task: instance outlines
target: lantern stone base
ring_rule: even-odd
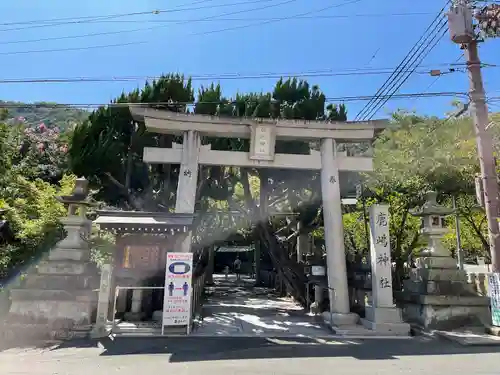
[[[84,248],[85,243],[76,248],[70,248],[66,246],[67,242],[63,240],[41,261],[26,276],[18,288],[10,290],[10,307],[5,321],[1,325],[0,330],[4,339],[22,336],[41,339],[63,339],[78,336],[87,335],[94,320],[97,306],[97,291],[99,283],[97,269],[88,259],[89,250]],[[86,220],[82,219],[72,219],[73,223],[79,222],[81,228]]]
[[[432,329],[445,330],[458,328],[469,325],[486,324],[490,321],[489,304],[489,298],[476,295],[472,286],[468,282],[466,273],[457,269],[455,260],[448,256],[422,256],[416,260],[417,268],[410,270],[410,279],[404,281],[404,291],[397,293],[396,299],[403,305],[403,317],[409,322],[416,324],[425,329]]]
[[[409,322],[416,324],[426,330],[450,330],[467,326],[486,325],[491,320],[489,310],[489,299],[485,297],[473,296],[475,297],[434,295],[424,295],[408,294],[403,297],[404,304],[403,311],[404,318]]]
[[[90,331],[95,309],[92,295],[81,293],[77,293],[72,300],[58,300],[42,299],[42,296],[36,297],[41,291],[31,290],[13,290],[11,304],[9,313],[6,319],[0,326],[0,332],[3,339],[7,341],[20,337],[26,340],[33,339],[65,339],[86,336]],[[23,298],[18,300],[20,291],[24,294]],[[59,293],[60,291],[49,291],[55,293]],[[45,295],[48,291],[43,291]]]
[[[362,325],[367,328],[381,334],[399,336],[408,336],[410,332],[410,325],[402,321],[401,310],[395,307],[375,307],[368,304],[365,309],[365,318],[361,320]]]

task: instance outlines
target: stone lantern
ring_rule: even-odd
[[[452,214],[453,210],[440,205],[436,202],[437,192],[427,192],[426,201],[421,208],[412,212],[413,215],[421,218],[421,226],[420,233],[427,240],[427,245],[417,253],[415,261],[416,267],[409,270],[409,279],[404,281],[404,290],[396,294],[396,298],[403,308],[403,315],[406,320],[420,326],[425,329],[451,329],[479,322],[487,322],[489,318],[489,303],[488,298],[479,296],[474,291],[472,285],[469,285],[466,272],[458,269],[456,261],[442,244],[442,237],[448,232],[444,220],[446,216]]]
[[[453,209],[442,206],[437,203],[437,193],[431,191],[426,194],[426,200],[420,209],[411,212],[412,216],[420,217],[421,221],[421,226],[420,233],[427,241],[427,246],[420,251],[420,257],[440,257],[448,259],[444,263],[448,263],[450,267],[456,267],[456,261],[452,259],[450,255],[443,246],[441,241],[443,236],[449,231],[445,224],[445,217],[453,213]]]
[[[68,216],[60,219],[66,231],[67,235],[58,245],[58,248],[63,249],[85,249],[88,247],[87,240],[90,234],[92,222],[87,219],[86,215],[89,207],[95,206],[95,203],[91,202],[88,198],[89,189],[88,182],[85,178],[79,178],[75,180],[75,186],[70,196],[60,196],[55,198],[68,207]]]
[[[20,287],[11,290],[11,305],[3,331],[7,338],[16,336],[46,338],[48,336],[59,339],[88,334],[96,307],[97,297],[95,289],[98,285],[97,269],[90,259],[90,247],[87,239],[92,222],[86,218],[87,207],[94,205],[87,199],[88,189],[88,181],[82,178],[78,178],[71,195],[58,197],[58,201],[68,206],[68,216],[60,218],[67,235],[59,242],[39,261],[37,265],[28,270],[28,274]]]

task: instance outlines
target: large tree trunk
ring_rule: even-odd
[[[271,226],[268,222],[259,222],[256,226],[255,230],[260,242],[262,243],[267,250],[274,266],[281,278],[284,282],[287,289],[295,300],[304,306],[306,305],[305,291],[307,279],[302,268],[295,262],[289,258],[287,249],[283,245],[276,237]]]
[[[277,238],[267,216],[262,216],[263,212],[256,205],[251,193],[249,181],[249,175],[247,169],[241,169],[241,182],[243,186],[243,190],[245,195],[245,202],[253,218],[252,222],[255,222],[255,236],[258,240],[262,248],[267,250],[273,265],[284,282],[287,290],[291,293],[295,300],[305,306],[306,304],[305,294],[306,282],[307,280],[301,267],[289,257],[288,250]]]

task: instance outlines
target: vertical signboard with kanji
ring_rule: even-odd
[[[389,207],[385,205],[372,205],[370,208],[370,242],[372,290],[373,307],[393,307],[392,273],[391,250],[390,243],[389,220]]]
[[[489,273],[488,276],[488,293],[490,298],[490,302],[492,319],[492,324],[495,326],[500,326],[500,273]]]
[[[191,315],[192,279],[193,257],[193,253],[187,253],[169,252],[167,254],[163,312],[163,316],[162,333],[165,326],[189,326]]]

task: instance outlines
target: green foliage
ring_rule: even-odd
[[[145,146],[168,147],[176,138],[172,136],[146,133],[143,124],[134,125],[128,108],[111,106],[95,111],[84,124],[79,125],[74,131],[69,152],[72,170],[75,174],[87,177],[98,191],[96,198],[113,205],[128,208],[157,209],[161,206],[163,210],[173,207],[179,168],[175,166],[146,166],[142,161],[142,151]],[[325,96],[317,86],[310,86],[306,81],[295,79],[280,79],[272,92],[239,94],[233,99],[224,97],[219,83],[199,88],[197,100],[195,101],[191,81],[179,75],[166,75],[157,81],[146,84],[143,90],[121,95],[115,102],[162,103],[153,107],[178,112],[188,112],[187,103],[194,102],[193,111],[197,114],[228,116],[242,116],[268,118],[284,118],[314,120],[323,119],[345,119],[346,113],[345,105],[325,107]],[[203,197],[224,201],[232,194],[241,175],[234,169],[211,167],[206,170],[206,180],[201,190]],[[282,193],[284,186],[310,181],[290,171],[274,171],[272,180],[277,182],[269,189]],[[212,144],[214,150],[248,150],[248,139],[204,139]],[[287,153],[306,153],[309,149],[308,142],[278,142],[277,151]],[[297,194],[299,188],[291,188],[287,194]],[[251,171],[251,175],[259,176],[260,171]],[[202,205],[207,206],[206,201]]]
[[[65,215],[64,207],[54,198],[58,195],[68,193],[72,188],[74,180],[72,176],[63,176],[59,187],[37,178],[26,174],[27,169],[19,167],[19,153],[17,139],[18,129],[9,127],[4,124],[0,124],[0,138],[1,164],[2,172],[0,178],[0,208],[6,210],[4,215],[14,235],[13,241],[3,244],[0,248],[0,279],[6,276],[16,268],[28,263],[40,254],[40,251],[48,250],[62,234],[59,224],[59,218]]]
[[[407,191],[412,193],[434,190],[443,193],[472,192],[473,186],[470,176],[478,170],[472,123],[469,118],[463,118],[452,120],[440,120],[436,118],[429,118],[401,113],[395,113],[390,128],[383,132],[374,145],[374,159],[376,172],[371,176],[371,186]]]
[[[145,146],[166,146],[172,142],[172,137],[168,136],[145,133],[144,124],[135,125],[127,106],[109,106],[100,108],[91,114],[88,121],[76,127],[73,133],[69,154],[72,171],[79,176],[86,176],[98,192],[95,198],[116,206],[132,208],[144,207],[142,201],[154,201],[164,206],[171,204],[170,190],[173,185],[168,183],[174,170],[161,165],[150,168],[142,162],[142,151]],[[168,75],[145,85],[142,91],[137,90],[127,94],[123,94],[114,102],[119,103],[161,103],[156,107],[181,112],[186,110],[186,104],[164,104],[169,102],[178,103],[188,103],[193,101],[193,94],[190,80],[185,81],[183,76],[175,75]],[[155,197],[153,193],[161,188],[165,194]]]
[[[91,235],[90,240],[91,260],[97,264],[100,268],[104,264],[108,263],[114,251],[115,247],[116,240],[115,235],[107,231],[103,231],[99,229],[95,226],[93,226]]]
[[[89,112],[84,110],[60,105],[55,105],[55,103],[41,102],[29,104],[16,102],[0,101],[0,104],[5,106],[9,109],[4,111],[4,118],[0,117],[0,121],[6,121],[8,125],[15,124],[23,124],[29,127],[36,127],[42,123],[49,128],[57,128],[62,132],[70,130],[75,126],[88,118]]]
[[[417,219],[408,214],[410,210],[422,204],[423,194],[430,190],[439,191],[442,204],[451,208],[451,196],[456,196],[460,217],[462,246],[468,260],[473,260],[477,255],[488,256],[487,228],[484,213],[475,203],[474,178],[479,169],[474,131],[471,119],[467,117],[445,120],[429,117],[421,117],[413,114],[399,112],[394,115],[390,127],[379,136],[374,145],[374,172],[367,176],[367,184],[375,200],[391,203],[391,232],[393,256],[405,261],[408,255],[423,246],[418,234],[419,224]],[[445,239],[445,243],[452,253],[456,252],[455,222],[451,217],[448,221],[450,231]],[[499,129],[490,129],[493,139],[499,139]]]

